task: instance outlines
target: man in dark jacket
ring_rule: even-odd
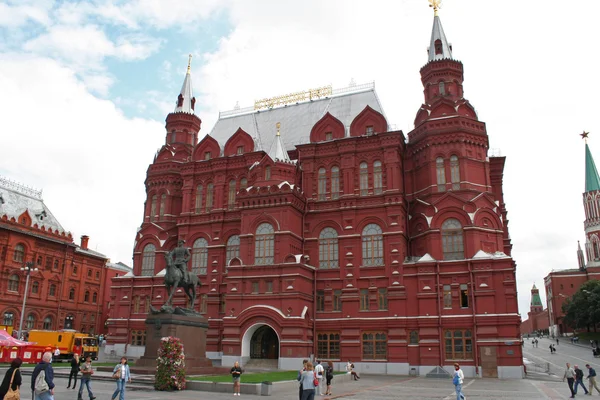
[[[588,391],[583,382],[583,375],[584,377],[583,370],[579,369],[577,365],[575,365],[574,368],[575,373],[575,377],[574,394],[577,394],[577,390],[579,385],[581,385],[584,390],[586,395],[588,394]]]
[[[588,369],[588,374],[587,378],[589,381],[590,390],[590,394],[593,394],[593,389],[596,388],[596,389],[600,395],[600,390],[596,382],[596,371],[589,364],[585,364]]]
[[[31,385],[31,389],[35,396],[34,399],[37,400],[54,400],[54,389],[55,385],[53,381],[53,369],[51,365],[52,356],[52,352],[45,352],[42,357],[42,361],[36,365],[32,374]],[[45,375],[45,382],[47,383],[48,389],[44,391],[36,390],[36,382],[37,378],[41,371],[44,371]]]

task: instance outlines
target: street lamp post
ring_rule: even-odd
[[[37,267],[33,268],[33,262],[26,262],[24,266],[20,268],[21,271],[25,271],[26,277],[26,281],[25,292],[23,298],[22,309],[20,319],[18,334],[18,339],[21,340],[23,321],[25,312],[27,296],[28,292],[29,281],[31,272],[39,271]]]

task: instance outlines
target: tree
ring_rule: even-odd
[[[564,319],[566,324],[573,328],[587,328],[588,332],[592,326],[596,332],[596,328],[600,322],[600,280],[591,280],[584,283],[573,296],[565,301],[562,306],[562,310],[565,315]]]

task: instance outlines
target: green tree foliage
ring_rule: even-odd
[[[566,324],[575,329],[581,329],[585,328],[589,331],[592,326],[596,331],[596,326],[600,324],[600,280],[591,280],[584,283],[574,295],[570,298],[566,299],[562,306],[562,310],[565,315],[564,319]]]

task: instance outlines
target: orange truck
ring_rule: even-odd
[[[98,342],[96,338],[88,334],[76,332],[75,330],[61,330],[57,331],[41,330],[29,330],[28,342],[36,343],[27,347],[34,354],[46,351],[52,351],[54,362],[59,362],[63,360],[70,360],[75,353],[79,354],[82,360],[91,355],[92,360],[98,360]],[[58,347],[60,354],[56,357],[55,352]]]

